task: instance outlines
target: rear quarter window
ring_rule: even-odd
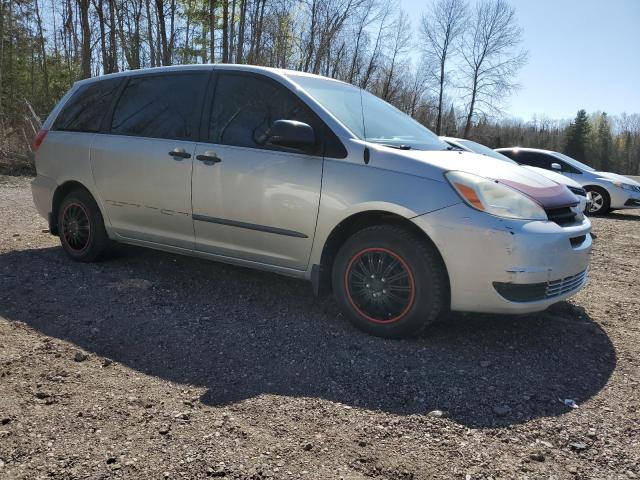
[[[52,129],[55,130],[89,132],[98,132],[105,114],[108,110],[112,99],[116,93],[122,79],[116,78],[114,79],[104,80],[90,83],[82,86],[72,96],[63,107],[53,124]]]

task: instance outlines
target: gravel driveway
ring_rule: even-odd
[[[442,478],[639,478],[640,470],[640,214],[619,212],[593,221],[596,239],[589,284],[581,293],[543,313],[520,317],[452,314],[419,338],[399,341],[374,338],[353,329],[337,310],[331,298],[315,299],[308,283],[271,274],[132,247],[121,247],[112,259],[94,265],[70,262],[32,206],[28,178],[0,177],[0,478],[280,478],[411,479]]]

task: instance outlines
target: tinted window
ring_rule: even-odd
[[[516,163],[542,168],[550,170],[554,159],[547,155],[535,152],[525,151],[502,151],[499,152],[518,162]]]
[[[208,72],[185,73],[147,76],[137,77],[130,79],[114,111],[111,128],[111,134],[182,140],[196,140],[198,131],[202,101],[208,78]]]
[[[324,126],[311,110],[294,94],[283,86],[268,78],[248,75],[220,74],[217,81],[209,129],[209,141],[213,143],[254,148],[283,149],[266,143],[266,135],[275,120],[294,120],[306,123],[313,127],[317,137],[323,136]],[[320,153],[320,141],[313,153]]]
[[[110,103],[122,79],[117,78],[89,83],[79,88],[79,89],[65,105],[56,119],[53,126],[53,130],[61,130],[91,132],[99,132],[104,115],[108,111]]]

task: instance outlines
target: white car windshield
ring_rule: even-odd
[[[503,161],[513,164],[517,164],[518,163],[504,155],[500,153],[495,151],[490,148],[476,142],[470,140],[462,139],[457,139],[456,142],[472,152],[484,155]]]
[[[591,172],[595,171],[595,169],[570,157],[564,154],[557,152],[553,152],[554,155],[559,158],[566,162],[572,166],[578,169],[586,171]]]
[[[433,150],[446,150],[451,148],[429,130],[409,116],[372,94],[354,86],[333,80],[303,75],[288,74],[291,79],[301,87],[313,98],[354,134],[358,139],[402,149]]]

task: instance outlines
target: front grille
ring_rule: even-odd
[[[549,220],[552,221],[561,226],[570,224],[575,222],[576,213],[569,207],[560,207],[562,208],[545,209],[545,211]]]
[[[586,192],[587,191],[583,188],[568,186],[567,188],[574,194],[586,197],[587,196]]]
[[[624,205],[633,207],[634,206],[640,206],[640,200],[636,199],[628,199],[625,203]]]
[[[518,284],[502,282],[493,282],[493,286],[499,294],[507,300],[514,302],[531,302],[549,299],[570,293],[577,290],[583,286],[587,278],[587,270],[572,276],[547,282],[527,284]]]
[[[586,270],[575,275],[558,280],[548,282],[546,290],[546,298],[551,298],[568,293],[582,286],[586,280],[587,274],[587,270]]]

